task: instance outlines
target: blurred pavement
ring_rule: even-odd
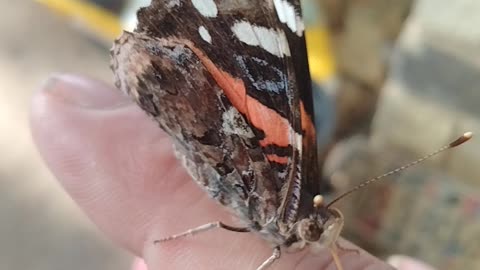
[[[0,270],[22,270],[27,269],[46,270],[67,269],[71,270],[90,269],[115,270],[128,269],[130,264],[130,256],[112,245],[87,219],[63,191],[43,164],[31,140],[28,124],[28,110],[31,95],[52,72],[81,72],[110,82],[112,77],[108,64],[108,49],[98,45],[80,32],[66,19],[60,17],[35,2],[27,0],[10,1],[0,0],[0,66],[0,168]]]

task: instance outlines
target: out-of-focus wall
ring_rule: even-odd
[[[333,25],[344,29],[336,36],[338,61],[347,63],[339,64],[339,79],[345,73],[354,75],[358,85],[377,86],[363,96],[357,94],[362,87],[339,88],[339,99],[349,100],[349,96],[358,97],[346,107],[336,109],[350,109],[344,115],[357,111],[360,115],[352,115],[358,119],[368,119],[367,115],[361,115],[365,106],[373,112],[372,122],[364,122],[367,128],[358,128],[350,131],[351,138],[341,142],[332,152],[328,163],[337,165],[333,179],[341,189],[346,189],[366,179],[379,175],[432,151],[454,139],[466,131],[472,131],[478,135],[466,144],[407,171],[358,192],[343,202],[341,208],[346,210],[346,235],[377,254],[386,256],[393,253],[407,254],[424,260],[440,269],[479,269],[480,208],[479,153],[480,142],[478,136],[480,130],[480,59],[479,55],[480,33],[480,2],[472,0],[447,1],[427,0],[413,1],[411,12],[402,27],[397,41],[389,45],[385,39],[370,46],[373,51],[369,53],[381,61],[370,58],[352,57],[357,53],[369,48],[361,45],[378,40],[378,34],[389,33],[387,21],[395,17],[395,9],[401,9],[402,5],[380,5],[378,0],[357,1],[353,0],[338,1],[320,0],[329,3],[344,3],[346,7],[334,9],[342,11],[346,24]],[[383,62],[386,79],[382,79],[381,72],[369,74],[368,69]],[[365,34],[357,34],[355,39],[342,37],[363,24]],[[372,103],[367,99],[373,93],[379,99]],[[339,123],[351,128],[357,123]]]

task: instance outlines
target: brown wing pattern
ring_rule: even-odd
[[[143,109],[149,113],[174,140],[179,156],[196,181],[214,198],[223,204],[232,208],[245,220],[250,220],[253,227],[261,227],[280,213],[281,223],[288,223],[297,218],[297,211],[302,193],[316,194],[318,190],[317,179],[318,174],[311,93],[311,85],[298,1],[188,0],[153,0],[151,5],[140,10],[138,14],[139,23],[135,33],[125,33],[116,43],[112,52],[117,86],[132,96]]]

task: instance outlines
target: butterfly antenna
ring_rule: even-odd
[[[416,165],[446,150],[453,148],[462,144],[466,142],[472,138],[473,134],[472,132],[466,132],[461,136],[447,145],[444,146],[433,152],[405,165],[371,179],[367,180],[360,184],[345,192],[337,197],[325,207],[328,208],[335,203],[354,192],[369,185],[370,184],[388,176],[398,173],[408,168]]]

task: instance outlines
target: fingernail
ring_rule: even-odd
[[[387,260],[388,263],[394,267],[399,270],[435,270],[434,268],[430,266],[425,263],[413,258],[407,256],[401,255],[391,255]]]
[[[127,105],[133,103],[130,99],[114,88],[109,86],[103,82],[82,76],[67,74],[53,74],[47,81],[42,88],[42,90],[68,104],[80,107],[92,109],[110,109]]]
[[[135,258],[135,260],[132,267],[132,270],[148,270],[147,266],[143,260],[139,258]]]

